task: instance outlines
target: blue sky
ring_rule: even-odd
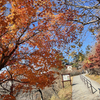
[[[95,36],[96,38],[96,35],[92,35],[94,34],[90,32],[87,25],[86,27],[85,25],[84,30],[82,34],[84,34],[86,31],[86,37],[85,37],[83,42],[83,46],[81,47],[84,52],[85,50],[85,49],[88,45],[92,46],[95,45],[96,40]],[[97,34],[97,33],[96,32],[96,34]]]

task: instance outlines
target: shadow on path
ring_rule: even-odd
[[[73,84],[71,85],[73,86],[79,84],[77,83]]]

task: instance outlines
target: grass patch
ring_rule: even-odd
[[[100,85],[100,75],[89,75],[87,74],[86,76],[95,81],[99,83]]]
[[[53,95],[50,100],[72,100],[72,85],[71,87],[69,80],[68,82],[64,82],[64,88],[60,89],[58,93],[58,95]]]

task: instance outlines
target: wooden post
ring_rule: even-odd
[[[61,74],[62,76],[62,85],[64,89],[64,83],[63,78],[63,74]]]
[[[71,78],[70,81],[70,85],[72,85],[71,82]]]
[[[63,87],[64,89],[64,82],[62,80]]]
[[[71,75],[70,78],[70,85],[72,85],[71,82]],[[69,75],[70,75],[70,74],[69,73]]]

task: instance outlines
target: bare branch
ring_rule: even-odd
[[[85,23],[79,20],[72,20],[74,21],[82,24],[85,25],[93,23],[100,21],[100,20],[95,20]]]

